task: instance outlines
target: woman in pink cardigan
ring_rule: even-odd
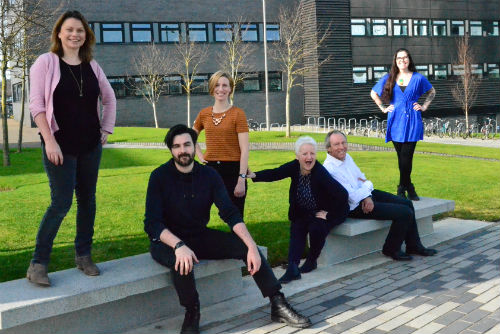
[[[77,199],[77,208],[75,248],[75,262],[77,267],[87,275],[99,275],[100,271],[90,258],[96,208],[95,197],[97,178],[103,144],[107,142],[107,136],[113,132],[116,115],[116,100],[113,90],[101,68],[92,57],[92,50],[96,38],[82,14],[76,11],[68,11],[58,19],[53,29],[51,39],[51,52],[41,55],[32,66],[30,72],[30,110],[40,132],[44,167],[48,177],[51,193],[51,203],[42,219],[37,236],[35,250],[27,272],[27,279],[33,283],[46,286],[51,285],[46,272],[54,240],[61,223],[71,206],[74,191]],[[102,103],[102,118],[100,108],[99,97]]]

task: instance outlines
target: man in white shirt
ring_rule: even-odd
[[[373,185],[360,170],[347,152],[347,138],[341,131],[333,130],[328,133],[325,139],[325,145],[328,152],[327,157],[323,165],[335,180],[342,184],[349,194],[350,217],[359,218],[385,220],[393,220],[381,253],[398,261],[408,261],[412,259],[411,253],[423,256],[432,256],[436,254],[437,250],[425,248],[421,243],[416,222],[412,201],[375,189]],[[401,250],[403,240],[406,245],[406,253]]]

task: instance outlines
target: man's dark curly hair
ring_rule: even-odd
[[[165,137],[164,141],[168,148],[171,149],[173,142],[175,136],[187,133],[191,136],[194,145],[195,144],[196,144],[198,136],[198,135],[195,130],[192,129],[183,124],[178,124],[174,126],[170,128],[170,129]]]

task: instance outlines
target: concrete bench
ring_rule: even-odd
[[[381,250],[382,247],[392,222],[388,220],[356,219],[348,218],[345,222],[333,229],[328,236],[320,257],[317,262],[324,265],[330,265],[342,262],[370,253]],[[454,210],[455,205],[454,201],[441,199],[421,197],[420,201],[413,201],[420,237],[434,233],[432,216],[441,213],[449,212]]]
[[[65,270],[49,274],[53,287],[47,288],[35,286],[23,279],[0,283],[0,330],[1,334],[22,333],[110,333],[130,328],[159,319],[176,316],[185,312],[179,305],[178,298],[172,283],[169,270],[154,261],[148,253],[100,263],[102,275],[94,277],[86,276],[76,269]],[[241,268],[244,264],[239,260],[218,260],[216,261],[201,261],[195,267],[196,282],[202,305],[214,304],[241,295],[243,286]],[[267,248],[259,246],[260,251],[267,257]]]

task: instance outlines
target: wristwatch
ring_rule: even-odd
[[[185,244],[182,240],[178,242],[174,247],[174,251],[181,247],[185,245]]]
[[[247,177],[247,175],[243,173],[238,175],[240,176],[238,177],[240,177],[244,179],[248,178]]]

